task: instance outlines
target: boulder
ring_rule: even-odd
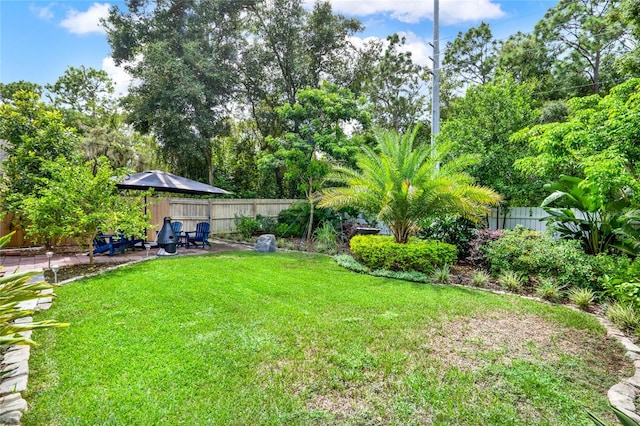
[[[259,237],[257,242],[254,248],[254,251],[264,253],[272,252],[276,252],[276,240],[274,234],[264,234]]]

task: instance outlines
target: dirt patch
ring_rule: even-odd
[[[445,323],[438,332],[430,331],[427,337],[431,355],[445,364],[455,366],[461,369],[475,370],[486,366],[490,363],[499,362],[509,365],[514,359],[536,362],[556,362],[563,356],[574,356],[587,361],[600,360],[601,366],[611,374],[619,374],[629,368],[629,364],[619,351],[615,350],[615,344],[605,337],[574,329],[570,329],[530,314],[515,317],[505,312],[504,317],[497,314],[488,317],[474,318],[464,318]],[[603,353],[607,353],[607,362],[602,363]]]
[[[96,263],[92,265],[86,264],[78,264],[63,266],[57,271],[57,278],[58,282],[64,281],[71,278],[87,276],[95,274],[104,270],[128,262],[124,261],[122,262]],[[45,268],[44,277],[46,281],[53,283],[55,279],[53,271]]]

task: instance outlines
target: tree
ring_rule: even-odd
[[[307,238],[312,236],[313,210],[323,178],[329,172],[329,162],[340,162],[345,164],[352,160],[365,140],[358,135],[358,130],[366,130],[369,124],[369,117],[362,107],[363,101],[354,98],[350,91],[325,82],[319,89],[308,88],[297,92],[298,101],[295,105],[286,104],[277,110],[288,130],[283,137],[271,140],[275,153],[265,155],[262,159],[263,164],[275,165],[284,167],[286,180],[295,186],[296,192],[301,191],[309,202],[311,209]],[[353,135],[348,137],[344,129],[347,124],[354,127]]]
[[[458,87],[470,84],[482,85],[489,82],[494,76],[497,59],[497,44],[493,39],[492,33],[490,27],[487,23],[482,22],[478,27],[472,27],[465,33],[459,32],[455,40],[447,43],[443,64],[443,68],[447,69],[447,73],[451,75],[455,75],[458,82]]]
[[[93,264],[92,242],[100,230],[120,231],[123,235],[140,237],[150,225],[145,214],[142,200],[146,193],[140,193],[135,197],[123,197],[117,190],[116,185],[126,174],[122,171],[115,173],[106,158],[99,159],[96,165],[91,163],[75,164],[61,158],[54,162],[47,162],[46,167],[50,173],[39,193],[26,197],[22,202],[22,208],[28,218],[27,235],[47,241],[59,238],[76,238],[79,245],[90,247],[90,263]]]
[[[0,83],[0,103],[7,103],[13,100],[15,94],[19,91],[31,92],[41,96],[43,90],[42,86],[35,83],[20,80],[20,81],[8,83]]]
[[[620,0],[561,0],[553,8],[549,9],[542,20],[536,24],[535,33],[547,45],[557,59],[554,69],[554,78],[564,82],[566,93],[574,96],[584,93],[579,89],[586,88],[592,93],[599,93],[601,88],[607,88],[615,85],[601,76],[602,65],[606,58],[625,47],[621,42],[627,35],[627,30],[622,20],[610,18],[618,15]]]
[[[479,162],[469,168],[469,172],[476,180],[502,194],[505,202],[511,205],[525,205],[537,204],[544,193],[542,189],[543,182],[538,179],[532,179],[513,167],[514,161],[531,153],[521,144],[510,140],[510,136],[525,127],[533,125],[537,117],[531,86],[518,84],[509,76],[496,78],[495,82],[469,88],[464,96],[455,103],[441,129],[440,140],[452,144],[452,154],[474,154],[479,156]]]
[[[486,211],[486,205],[499,203],[500,196],[491,189],[474,185],[472,177],[463,170],[474,162],[473,156],[465,155],[444,162],[449,153],[447,145],[439,145],[434,153],[429,144],[416,143],[417,127],[402,135],[390,131],[379,132],[376,136],[379,153],[372,148],[364,147],[357,158],[357,170],[345,167],[335,167],[330,177],[334,181],[345,185],[324,190],[319,207],[354,207],[362,210],[388,225],[398,243],[406,243],[411,235],[417,232],[424,217],[440,214],[458,214],[473,217]]]
[[[82,66],[78,68],[71,66],[64,73],[53,85],[49,84],[44,86],[49,92],[48,97],[56,109],[68,113],[68,124],[77,128],[82,131],[84,126],[92,126],[98,122],[107,120],[115,111],[115,102],[113,98],[114,88],[113,83],[106,71]]]
[[[626,23],[628,27],[632,29],[633,38],[629,40],[632,44],[627,53],[620,58],[618,58],[618,66],[622,71],[624,73],[631,76],[640,74],[640,4],[634,0],[623,0],[621,7],[621,14],[620,18]]]
[[[549,182],[554,181],[561,175],[567,175],[588,181],[603,200],[625,187],[634,188],[634,194],[639,194],[637,165],[640,161],[640,147],[637,142],[640,138],[640,79],[632,79],[613,88],[607,96],[593,95],[583,98],[574,98],[568,101],[569,113],[566,121],[549,123],[526,128],[512,136],[512,143],[530,145],[537,154],[517,160],[515,166],[527,174],[534,175]]]
[[[546,46],[535,35],[518,32],[501,44],[497,60],[496,75],[510,75],[517,83],[530,85],[534,90],[534,95],[538,99],[556,99],[559,95],[558,91],[550,90],[553,86],[551,70],[554,60]]]
[[[46,161],[57,157],[71,158],[77,146],[77,137],[75,129],[65,126],[62,116],[58,111],[49,108],[39,101],[40,97],[36,93],[20,90],[14,93],[12,102],[0,105],[0,140],[4,141],[2,146],[7,156],[2,163],[3,177],[2,196],[10,211],[15,212],[20,211],[19,204],[23,197],[36,193],[41,186],[41,178],[48,177],[48,171],[42,166]]]
[[[423,68],[413,62],[411,53],[403,50],[406,39],[395,34],[387,38],[387,45],[377,62],[367,64],[370,70],[369,78],[364,82],[363,92],[370,100],[374,123],[381,127],[401,132],[412,126],[420,120],[420,116],[424,113],[426,102],[424,91],[422,74]]]
[[[116,64],[126,64],[125,68],[140,82],[131,88],[124,103],[134,128],[143,133],[151,132],[157,137],[163,158],[172,170],[197,180],[213,182],[212,145],[215,137],[226,133],[227,105],[237,88],[238,81],[237,60],[240,19],[243,9],[253,1],[193,0],[126,0],[128,11],[123,13],[116,5],[110,11],[107,34]]]

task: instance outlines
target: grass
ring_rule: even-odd
[[[618,375],[632,373],[620,347],[606,340],[604,331],[595,319],[584,314],[507,295],[496,295],[464,288],[418,284],[353,273],[338,266],[328,256],[296,254],[262,255],[232,252],[213,256],[167,258],[150,261],[63,286],[51,310],[37,315],[37,320],[53,317],[72,324],[67,330],[38,331],[35,339],[42,343],[32,351],[28,399],[31,409],[23,416],[23,425],[54,425],[297,424],[589,425],[585,407],[602,418],[612,420],[605,395],[608,388],[618,381]]]

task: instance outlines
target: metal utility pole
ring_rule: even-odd
[[[431,139],[431,143],[432,153],[435,149],[435,137],[439,134],[440,128],[440,62],[439,39],[439,0],[434,0],[434,17],[433,21],[434,25],[433,46],[433,71],[432,98]]]

